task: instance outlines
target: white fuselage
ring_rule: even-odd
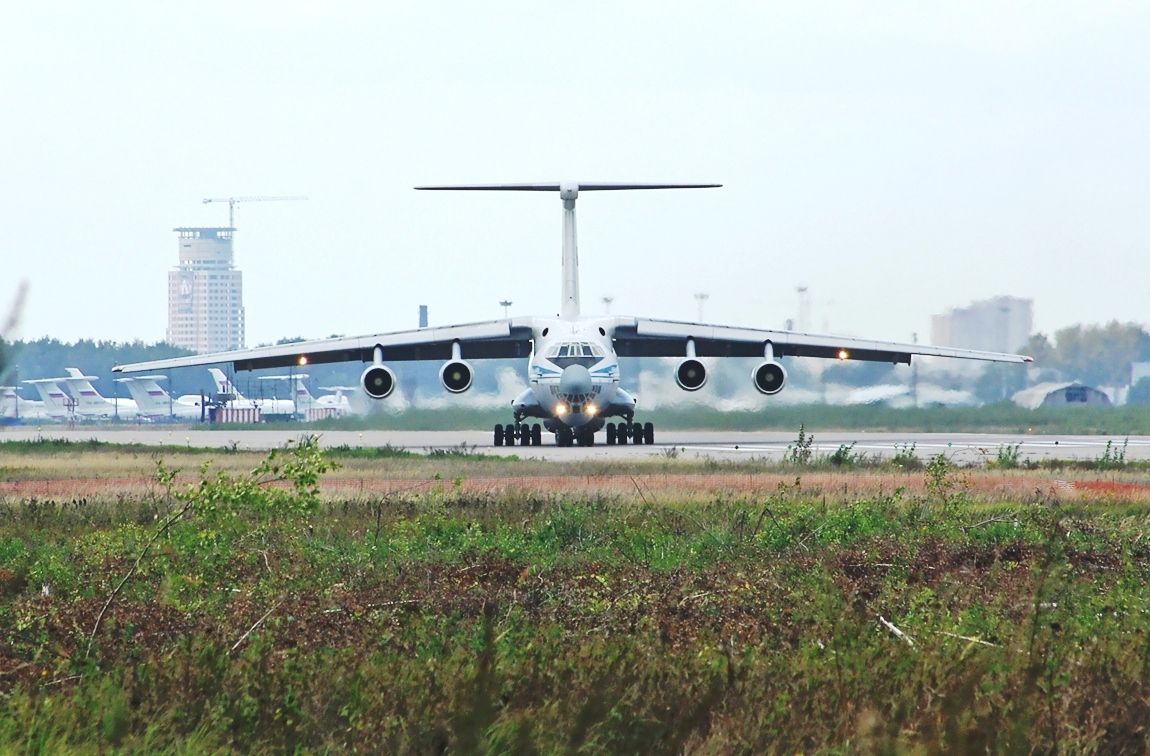
[[[535,335],[534,349],[528,361],[528,382],[530,388],[512,404],[517,415],[549,418],[569,427],[576,428],[600,422],[602,418],[617,415],[630,418],[636,401],[619,387],[620,377],[619,362],[612,343],[613,320],[609,319],[538,319],[533,328]]]

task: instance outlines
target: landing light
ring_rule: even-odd
[[[298,360],[299,366],[306,366],[308,363],[308,357],[305,355],[301,355]]]
[[[584,413],[588,416],[592,417],[596,415],[598,410],[596,406],[592,404],[588,404],[584,409]]]
[[[846,360],[850,358],[849,352],[845,349],[840,349],[837,354],[837,358],[840,360]]]
[[[555,410],[555,414],[558,416],[562,416],[566,414],[568,410],[567,404],[561,402],[556,405]]]

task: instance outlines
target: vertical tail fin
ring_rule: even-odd
[[[510,191],[558,191],[563,204],[562,285],[561,315],[565,319],[577,319],[580,313],[580,304],[575,212],[575,203],[580,191],[636,190],[691,188],[717,188],[722,184],[635,183],[573,182],[556,182],[552,183],[445,185],[423,186],[414,187],[418,190]]]

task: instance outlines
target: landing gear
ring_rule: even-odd
[[[629,443],[650,445],[654,443],[654,428],[653,423],[649,422],[643,424],[632,422],[624,422],[617,425],[609,422],[606,426],[606,444],[611,445],[625,445]]]
[[[572,446],[574,438],[574,433],[569,427],[562,426],[555,431],[556,441],[556,445],[560,447],[567,447]]]
[[[497,423],[494,427],[493,441],[495,446],[514,446],[518,438],[520,446],[541,446],[542,430],[539,424],[532,425],[523,423],[507,424],[506,426]]]

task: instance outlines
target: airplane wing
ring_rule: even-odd
[[[531,349],[531,319],[514,318],[435,328],[426,328],[354,337],[342,337],[159,360],[115,366],[112,371],[125,373],[227,363],[232,363],[235,370],[249,370],[337,362],[372,362],[375,350],[379,346],[384,362],[451,359],[453,343],[459,342],[463,359],[476,359],[528,357]]]
[[[794,356],[871,361],[909,364],[913,355],[930,356],[1014,363],[1029,363],[1033,358],[1021,355],[813,334],[779,330],[754,329],[643,318],[620,318],[615,331],[615,347],[618,355],[644,357],[682,357],[686,355],[688,339],[694,339],[695,355],[701,357],[764,357],[767,343],[771,344],[774,356]]]

